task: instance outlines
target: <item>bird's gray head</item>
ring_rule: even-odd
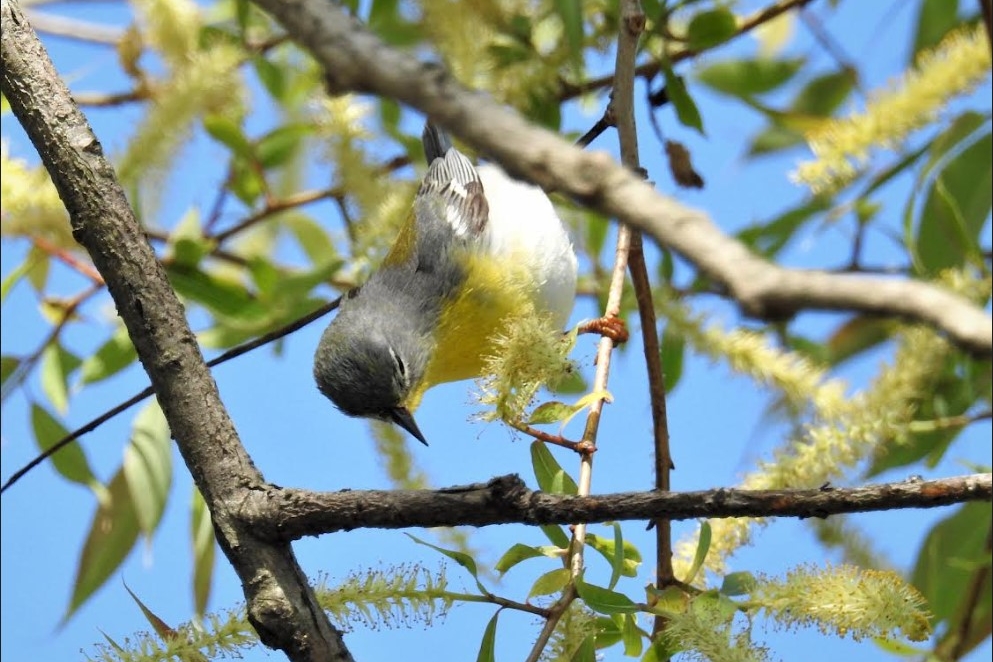
[[[337,316],[324,332],[315,354],[314,374],[319,390],[347,415],[374,418],[395,423],[423,443],[427,443],[417,426],[408,407],[408,399],[423,378],[428,356],[416,329],[412,328],[401,311],[371,310],[378,305],[390,305],[374,297],[364,298],[360,292],[351,299],[344,300]]]

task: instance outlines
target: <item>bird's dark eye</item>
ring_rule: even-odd
[[[345,300],[351,300],[357,296],[361,288],[359,287],[355,287],[348,290],[345,295]]]

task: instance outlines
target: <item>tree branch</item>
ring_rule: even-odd
[[[243,503],[238,515],[260,535],[280,541],[360,528],[398,529],[411,527],[472,526],[519,523],[532,525],[605,522],[615,520],[636,520],[747,517],[824,517],[837,514],[911,508],[928,508],[993,498],[993,475],[988,473],[925,481],[914,480],[857,487],[781,490],[719,489],[689,492],[635,492],[583,497],[556,495],[530,490],[517,475],[500,476],[485,483],[434,490],[349,490],[337,492],[317,492],[273,486],[258,486]]]
[[[438,64],[421,62],[407,53],[388,47],[343,8],[323,0],[253,0],[274,16],[323,67],[331,92],[357,91],[380,94],[413,106],[514,173],[550,190],[562,191],[589,206],[645,232],[662,245],[680,254],[712,279],[724,285],[746,314],[764,318],[783,318],[807,309],[845,310],[906,318],[924,322],[944,331],[956,344],[982,357],[993,353],[993,318],[963,298],[928,283],[869,276],[781,268],[752,253],[745,245],[724,233],[703,214],[664,197],[638,177],[605,154],[584,152],[552,133],[534,126],[483,94],[464,89]]]
[[[233,514],[247,487],[264,483],[248,456],[220,400],[217,388],[184,315],[184,310],[136,220],[102,148],[52,64],[16,0],[2,2],[0,49],[2,64],[0,88],[43,161],[69,213],[74,237],[85,247],[107,285],[152,384],[182,456],[209,507],[218,542],[243,583],[249,619],[265,644],[282,649],[293,661],[323,662],[352,660],[339,633],[330,624],[287,543],[262,540]]]

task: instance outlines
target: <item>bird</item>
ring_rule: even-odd
[[[421,137],[429,166],[407,217],[380,267],[359,287],[343,295],[338,313],[323,333],[316,350],[313,370],[318,389],[345,415],[391,421],[423,444],[429,443],[412,416],[427,389],[437,384],[481,377],[493,342],[508,316],[528,309],[547,316],[560,329],[567,323],[575,298],[578,261],[568,234],[547,195],[538,187],[513,178],[495,164],[474,165],[438,126],[428,120]]]

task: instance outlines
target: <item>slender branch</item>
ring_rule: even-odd
[[[66,446],[155,393],[153,387],[148,387],[127,400],[119,404],[71,432],[41,453],[11,475],[0,488],[0,495],[22,478],[34,468]],[[207,362],[206,366],[212,368],[288,335],[316,320],[337,308],[340,302],[340,297],[308,314],[282,327],[229,350]]]
[[[26,10],[25,13],[35,30],[55,36],[87,42],[116,46],[124,36],[125,31],[121,28],[59,15],[31,10]]]
[[[570,496],[531,491],[517,475],[500,476],[485,483],[430,490],[345,490],[337,492],[317,492],[266,485],[255,488],[242,504],[238,514],[262,537],[284,541],[361,528],[391,529],[466,525],[477,527],[517,523],[533,525],[604,522],[618,520],[635,520],[749,517],[826,517],[839,514],[914,508],[932,508],[970,501],[993,501],[993,474],[983,473],[927,481],[918,479],[848,488],[769,490],[716,489],[690,492],[645,491],[592,496]]]
[[[74,237],[84,246],[104,280],[149,377],[178,448],[209,509],[218,543],[242,582],[248,618],[265,645],[280,649],[294,662],[349,662],[353,659],[319,603],[288,542],[263,541],[235,515],[248,490],[266,484],[239,440],[177,297],[133,213],[96,136],[75,103],[16,0],[5,0],[0,6],[0,89],[36,149],[69,213]]]
[[[144,100],[150,97],[146,90],[136,89],[131,91],[114,93],[106,92],[73,92],[73,97],[76,103],[81,106],[100,107],[111,107]]]
[[[358,91],[385,95],[418,109],[512,173],[548,189],[567,193],[579,202],[644,231],[663,246],[675,251],[716,283],[723,285],[746,314],[765,319],[782,319],[804,310],[845,310],[912,319],[932,325],[947,334],[958,345],[978,356],[993,355],[993,318],[976,305],[933,284],[912,280],[783,268],[760,257],[736,239],[727,235],[703,214],[664,197],[634,174],[600,152],[585,152],[556,135],[530,124],[515,112],[494,102],[489,96],[463,89],[439,64],[422,62],[386,45],[340,6],[320,0],[253,0],[282,23],[322,66],[332,92]]]
[[[210,237],[219,244],[277,213],[322,200],[343,196],[343,191],[336,187],[327,189],[302,191],[286,197],[269,201],[263,209],[247,217],[235,225]]]
[[[644,17],[637,0],[623,0],[621,12],[622,16],[615,65],[615,87],[614,94],[600,121],[576,143],[584,148],[626,113],[628,121],[633,122],[633,70],[638,40],[644,27]],[[526,662],[538,660],[559,623],[577,596],[575,581],[583,571],[586,522],[574,523],[567,562],[573,578],[550,609],[550,613],[528,655]],[[603,319],[618,318],[620,311],[633,230],[623,223],[619,229],[613,267],[605,305]],[[597,435],[605,399],[598,399],[590,407],[580,445],[580,467],[577,485],[577,494],[584,497],[591,493],[593,457],[597,447]],[[598,342],[595,373],[592,388],[594,392],[605,392],[607,388],[612,352],[616,342],[604,334]],[[635,14],[641,17],[639,22],[631,16]]]
[[[69,251],[59,247],[50,242],[42,236],[34,236],[31,240],[35,246],[49,255],[59,260],[74,270],[91,280],[93,284],[102,286],[104,282],[103,278],[93,266],[93,265],[78,258]]]

